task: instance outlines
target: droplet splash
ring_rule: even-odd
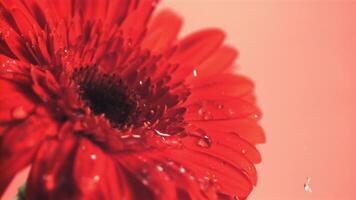
[[[304,184],[304,191],[308,193],[311,193],[312,192],[311,185],[311,179],[312,178],[308,177],[306,182]]]

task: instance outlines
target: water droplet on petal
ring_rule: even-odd
[[[12,117],[17,120],[23,119],[27,117],[28,114],[26,110],[21,106],[17,107],[15,107],[12,111]]]
[[[246,154],[247,152],[247,150],[243,148],[242,151],[241,149],[242,154]]]
[[[99,182],[100,180],[100,176],[96,175],[93,177],[93,179],[95,182]]]
[[[186,170],[182,165],[179,170],[181,173],[185,173],[186,171]]]
[[[304,191],[310,193],[312,192],[311,185],[310,181],[311,183],[311,179],[312,178],[308,177],[306,182],[304,184]]]
[[[212,120],[213,118],[212,114],[209,110],[208,112],[205,112],[203,116],[203,119],[206,120]]]
[[[155,133],[161,136],[165,137],[172,136],[166,133],[160,132],[159,130],[155,129],[155,131],[154,129]]]
[[[95,154],[93,154],[90,156],[92,160],[96,160],[96,158],[97,158]]]
[[[212,113],[210,111],[206,111],[201,108],[198,110],[198,113],[201,117],[203,120],[209,120],[213,119]]]
[[[196,77],[197,77],[198,74],[196,69],[194,69],[193,72],[193,76]]]
[[[201,108],[198,110],[198,114],[201,115],[203,114],[203,110]]]
[[[205,148],[210,148],[212,143],[211,138],[207,135],[205,135],[199,139],[197,145],[198,143],[198,146]]]
[[[54,176],[52,175],[44,175],[43,177],[44,185],[47,190],[53,190],[55,187],[55,183]]]
[[[238,196],[236,194],[234,197],[234,200],[240,200]]]
[[[85,145],[81,145],[80,149],[83,151],[87,150],[86,149],[86,146]]]
[[[159,165],[156,166],[158,171],[162,172],[163,171],[163,167]]]
[[[218,104],[217,107],[219,109],[223,109],[224,107],[224,105],[222,104]]]

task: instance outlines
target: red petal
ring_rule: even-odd
[[[197,80],[192,83],[191,88],[192,93],[188,100],[193,102],[198,101],[207,97],[229,97],[234,96],[239,97],[251,94],[254,88],[254,83],[249,79],[243,76],[235,74],[225,73],[214,77],[198,77]]]
[[[73,173],[75,183],[81,191],[81,199],[85,200],[90,199],[131,199],[132,194],[131,189],[127,183],[126,176],[124,172],[119,165],[112,160],[111,156],[106,154],[98,147],[86,139],[81,139],[78,150],[76,156],[74,160]]]
[[[243,197],[248,195],[252,189],[252,184],[246,174],[241,170],[224,159],[208,153],[203,151],[199,151],[194,149],[183,149],[181,150],[171,150],[166,152],[171,158],[184,166],[190,171],[198,177],[199,177],[215,182],[215,177],[217,182],[221,187],[221,191],[227,193],[232,196],[236,195]]]
[[[194,124],[198,127],[204,127],[204,128],[208,133],[212,132],[212,133],[216,131],[220,133],[221,132],[226,132],[224,133],[232,132],[236,134],[240,137],[252,144],[260,144],[265,142],[265,135],[263,130],[256,120],[249,120],[243,119],[245,120],[236,119],[238,120],[230,120],[212,121],[214,120],[208,121],[195,121]]]
[[[158,13],[150,22],[149,24],[147,33],[141,45],[144,48],[146,48],[155,53],[162,53],[168,49],[176,39],[182,24],[182,19],[173,12],[169,10],[163,10]]]
[[[61,141],[55,140],[48,140],[42,144],[33,163],[27,184],[26,191],[26,199],[30,200],[49,199],[71,199],[78,196],[78,188],[73,186],[74,181],[71,175],[72,171],[72,166],[75,156],[75,152],[79,143],[75,137],[71,137]]]
[[[16,83],[11,81],[5,80],[0,78],[0,91],[1,89],[0,96],[0,123],[9,122],[15,120],[21,120],[27,118],[30,113],[34,110],[35,104],[34,100],[31,96],[27,90],[31,90],[25,86]]]
[[[60,86],[59,85],[52,73],[47,70],[43,71],[35,67],[31,67],[31,75],[34,82],[32,87],[34,91],[44,102],[46,102],[54,98],[58,95]]]
[[[176,51],[169,60],[173,63],[178,63],[181,65],[174,74],[173,79],[182,79],[189,75],[193,73],[194,68],[196,67],[208,58],[213,52],[217,50],[222,43],[225,37],[225,33],[218,29],[207,29],[192,34],[186,37],[180,41],[177,45],[178,47]]]
[[[191,174],[187,173],[183,167],[177,163],[172,162],[172,158],[166,152],[161,150],[157,151],[153,150],[144,152],[128,154],[124,154],[116,156],[118,161],[124,165],[143,183],[155,193],[155,199],[185,199],[181,198],[182,193],[189,197],[188,199],[204,199],[207,197],[205,195],[201,190],[200,184],[196,180],[192,178]],[[138,188],[135,185],[134,188]]]
[[[234,65],[233,64],[238,55],[238,51],[233,48],[228,46],[221,46],[218,50],[213,53],[210,57],[206,59],[203,63],[198,66],[196,66],[196,75],[193,74],[195,73],[191,73],[188,79],[188,82],[193,81],[192,85],[195,85],[195,81],[200,81],[201,77],[206,78],[214,78],[211,76],[216,76],[220,74],[230,67]]]
[[[143,155],[137,154],[138,155],[128,154],[118,155],[117,160],[123,165],[133,174],[144,184],[152,190],[155,194],[155,199],[175,199],[176,195],[176,184],[170,180],[169,175],[163,171],[163,167],[159,165],[159,161],[152,160],[149,164],[143,159]]]
[[[131,39],[133,44],[135,44],[141,39],[143,35],[146,30],[146,26],[154,8],[155,4],[157,0],[146,0],[144,1],[138,1],[136,5],[134,2],[131,6],[131,9],[128,15],[125,19],[120,28],[123,32],[125,37]]]
[[[18,172],[24,168],[31,163],[32,159],[36,152],[39,145],[43,140],[46,134],[47,133],[55,131],[52,122],[47,120],[43,118],[39,119],[39,117],[32,117],[18,125],[13,126],[6,129],[2,134],[1,148],[0,155],[0,169],[1,173],[0,180],[0,197],[4,191],[9,183],[16,174]]]
[[[208,120],[206,121],[217,120],[245,119],[258,119],[261,115],[260,111],[255,105],[248,103],[250,102],[245,101],[238,97],[229,97],[212,96],[208,97],[201,97],[202,99],[194,101],[188,101],[186,108],[187,110],[185,114],[185,119],[188,121],[201,121]]]

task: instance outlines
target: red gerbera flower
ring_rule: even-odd
[[[225,33],[216,29],[201,30],[182,39],[176,38],[183,21],[169,10],[162,11],[150,18],[156,4],[156,0],[25,0],[1,0],[0,5],[0,90],[0,135],[1,139],[0,164],[0,196],[16,173],[27,166],[31,166],[25,194],[27,200],[64,199],[101,199],[105,200],[132,199],[246,199],[257,179],[254,164],[262,160],[254,145],[264,142],[264,134],[258,123],[260,112],[254,103],[253,84],[249,79],[234,73],[232,65],[237,55],[237,50],[222,44]]]

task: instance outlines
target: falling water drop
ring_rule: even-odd
[[[304,191],[308,193],[311,193],[312,192],[311,185],[311,178],[309,177],[307,177],[307,180],[304,184]]]
[[[211,138],[207,135],[205,135],[199,139],[197,145],[198,143],[198,146],[205,148],[210,148],[212,143]]]
[[[21,106],[17,107],[16,107],[12,110],[12,114],[11,112],[13,118],[18,120],[26,118],[28,114],[26,110]]]

